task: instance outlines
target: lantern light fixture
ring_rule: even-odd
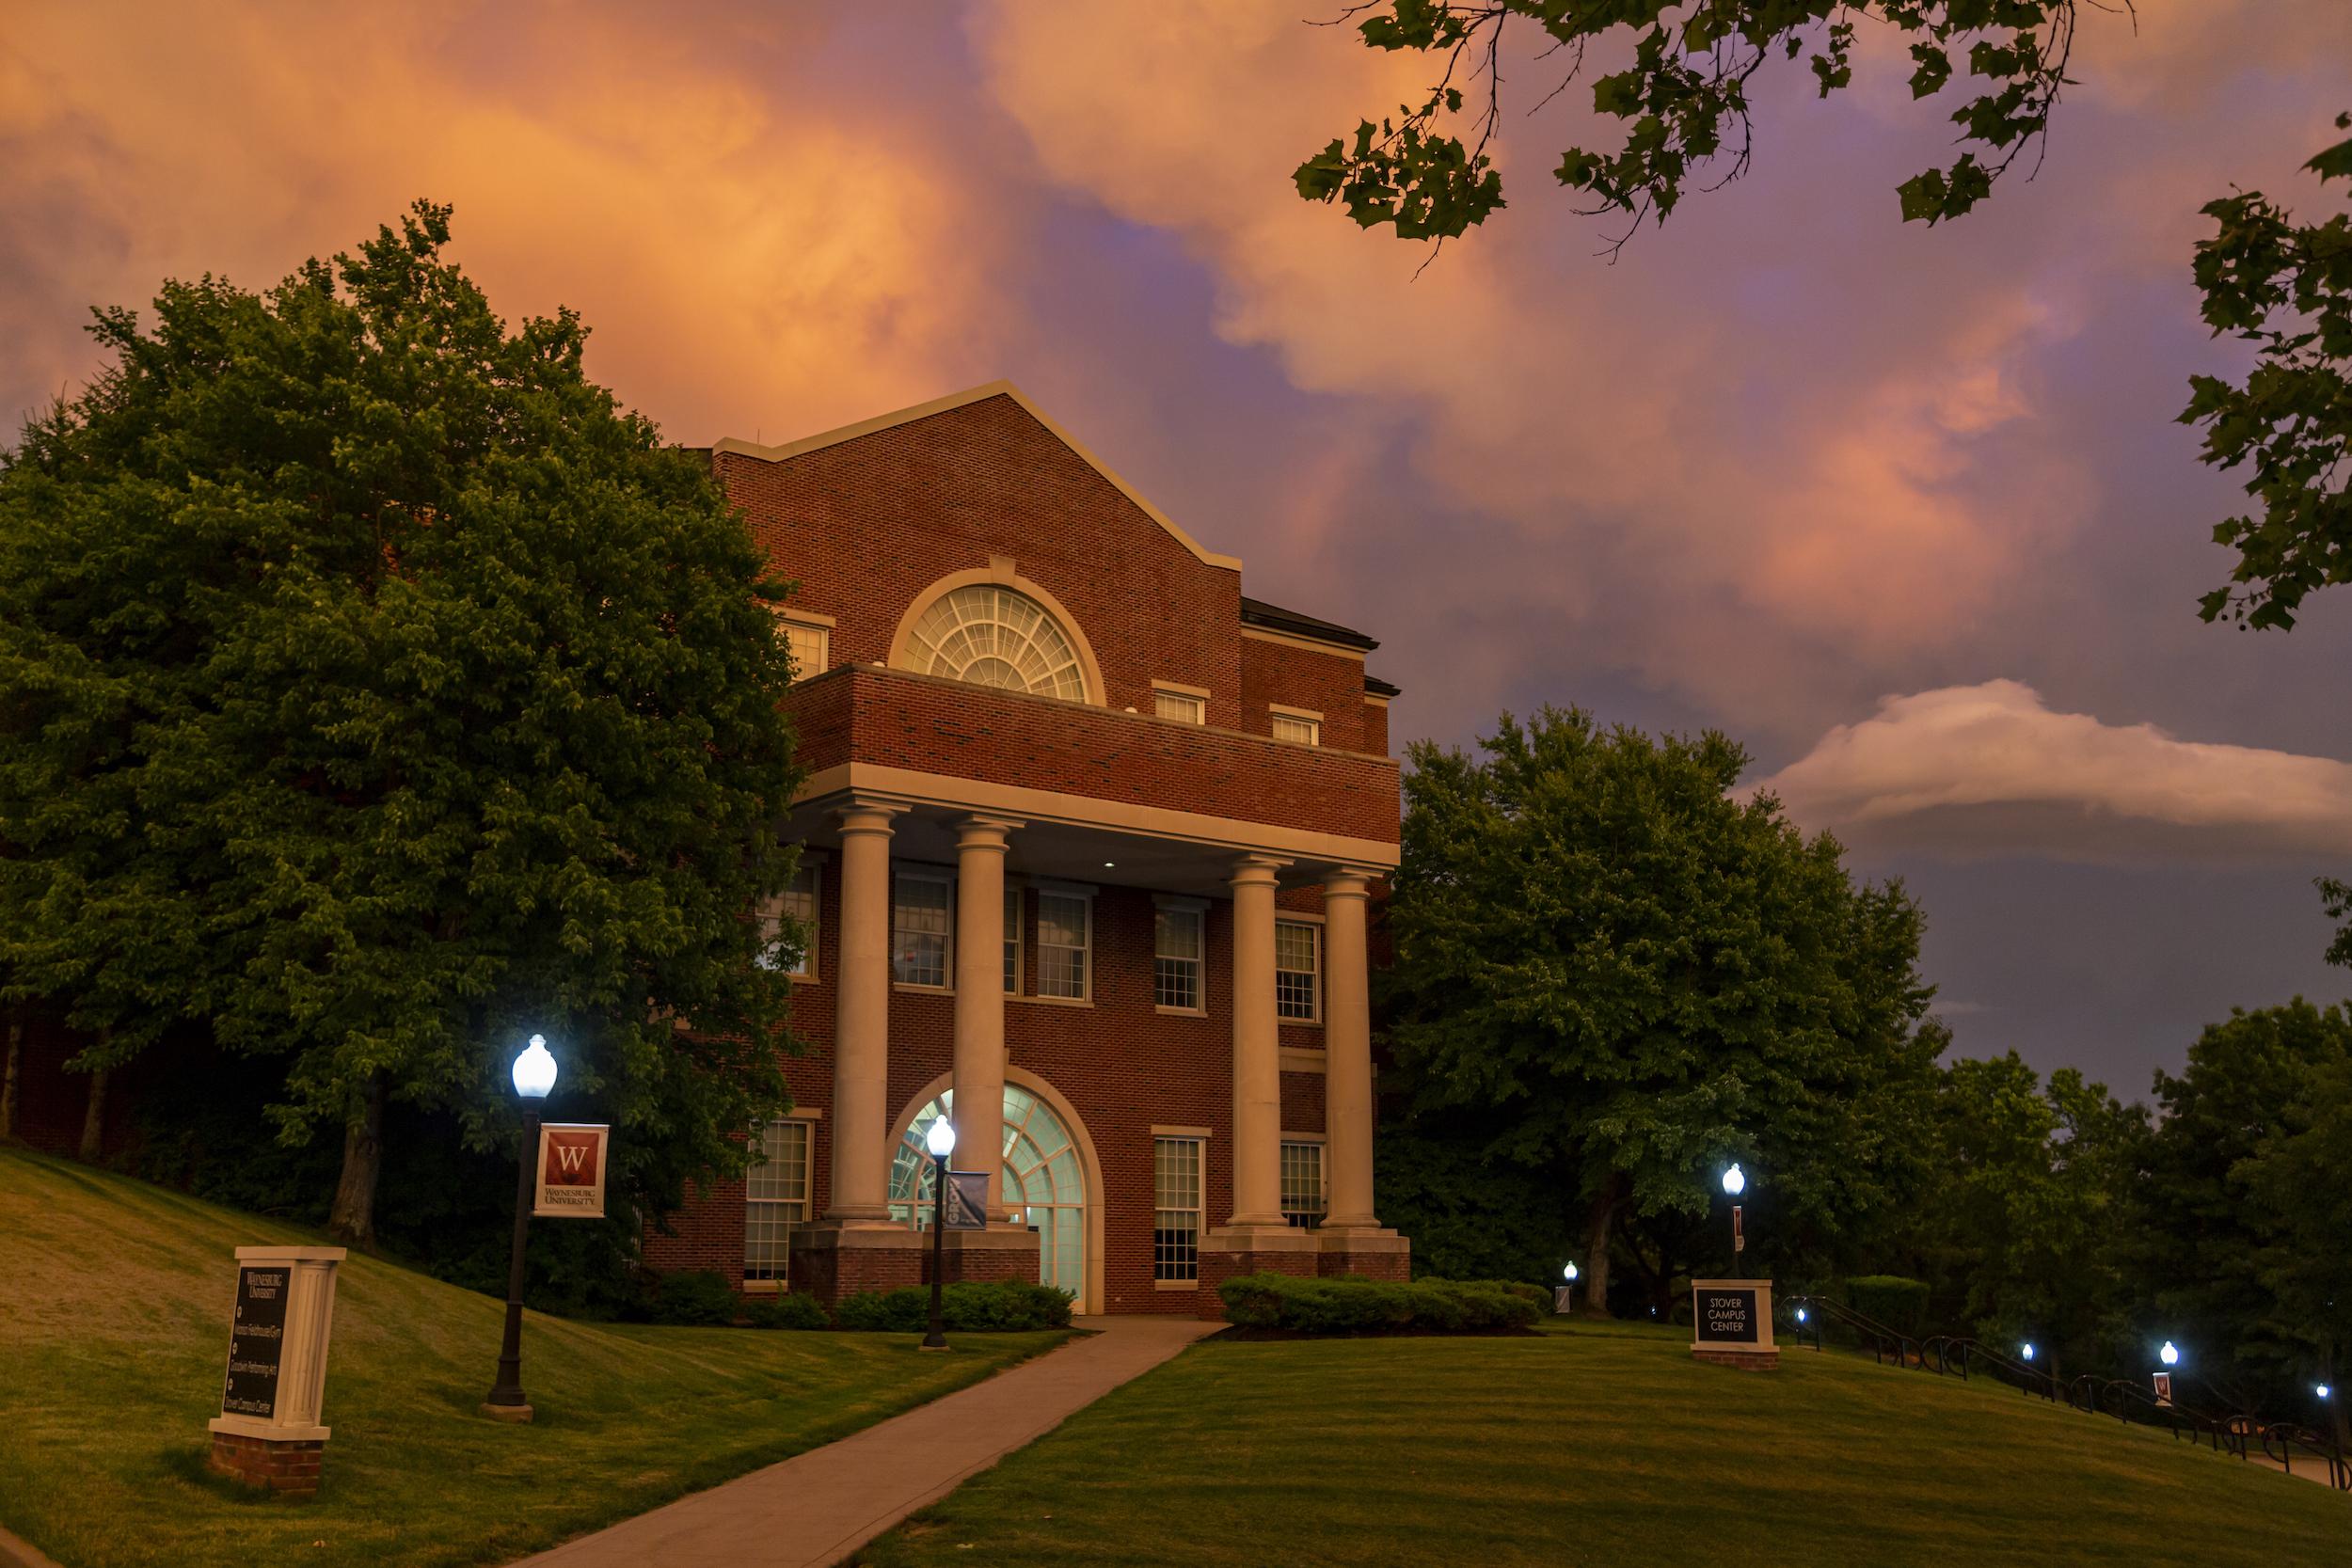
[[[544,1100],[550,1092],[558,1077],[558,1064],[547,1048],[544,1036],[535,1034],[530,1037],[527,1049],[516,1057],[512,1068],[512,1079],[516,1094],[527,1100]]]
[[[1724,1174],[1722,1180],[1723,1190],[1728,1195],[1737,1197],[1742,1194],[1746,1185],[1746,1179],[1740,1165],[1735,1161]]]
[[[925,1139],[926,1148],[935,1158],[944,1160],[952,1153],[956,1141],[956,1134],[952,1124],[946,1117],[939,1117],[931,1123]]]

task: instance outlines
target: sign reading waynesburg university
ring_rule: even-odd
[[[277,1413],[278,1386],[293,1272],[291,1265],[239,1268],[227,1373],[221,1405],[222,1414],[271,1420]]]
[[[544,1124],[540,1131],[536,1192],[532,1212],[534,1217],[604,1217],[604,1196],[610,1127],[606,1125],[572,1124]]]

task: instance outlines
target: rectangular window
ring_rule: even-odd
[[[1199,725],[1205,724],[1205,699],[1195,695],[1161,689],[1154,692],[1154,710],[1158,718]]]
[[[1009,995],[1019,995],[1021,982],[1022,901],[1021,891],[1016,888],[1008,888],[1005,893],[1004,911],[1004,992]]]
[[[784,1282],[788,1280],[788,1242],[794,1227],[809,1220],[811,1122],[785,1120],[768,1123],[761,1135],[765,1161],[746,1172],[744,1279]]]
[[[1039,896],[1038,991],[1042,996],[1079,1000],[1089,997],[1091,899],[1084,895],[1041,892]]]
[[[1319,1021],[1319,926],[1298,922],[1278,921],[1276,927],[1276,991],[1278,1019],[1312,1023]]]
[[[1154,1279],[1193,1282],[1199,1278],[1199,1242],[1202,1214],[1204,1141],[1195,1137],[1155,1137],[1153,1141],[1155,1203],[1154,1225]]]
[[[763,947],[756,960],[762,968],[777,969],[786,962],[782,922],[787,917],[796,927],[796,936],[802,945],[787,973],[802,979],[815,979],[819,910],[819,866],[806,862],[798,868],[791,883],[761,916]]]
[[[948,981],[951,884],[944,874],[901,872],[897,875],[893,911],[892,949],[894,980],[901,984],[945,988]]]
[[[1205,913],[1198,909],[1164,906],[1155,911],[1154,1000],[1157,1006],[1198,1011],[1203,1008],[1204,928]]]
[[[1323,1145],[1318,1142],[1283,1142],[1280,1146],[1280,1204],[1285,1222],[1295,1228],[1318,1229],[1327,1210],[1323,1170]]]
[[[830,627],[792,620],[787,613],[782,622],[795,680],[806,679],[823,672],[829,667]]]
[[[1289,715],[1277,712],[1272,717],[1271,736],[1276,739],[1311,746],[1319,745],[1320,723],[1318,720]]]

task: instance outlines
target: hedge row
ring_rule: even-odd
[[[643,1311],[650,1321],[681,1325],[724,1326],[742,1321],[756,1328],[775,1329],[922,1332],[929,1326],[929,1287],[907,1287],[885,1292],[864,1292],[843,1301],[833,1318],[814,1297],[787,1292],[744,1300],[718,1273],[696,1271],[660,1275]],[[1072,1300],[1058,1290],[1029,1282],[952,1283],[943,1289],[943,1318],[947,1328],[961,1332],[1019,1331],[1069,1326]]]
[[[1072,1317],[1072,1298],[1057,1289],[1035,1283],[1004,1281],[989,1283],[955,1283],[943,1287],[942,1314],[946,1329],[958,1332],[1009,1332],[1068,1327]],[[847,1330],[920,1332],[929,1327],[930,1288],[910,1286],[884,1292],[861,1292],[840,1302],[835,1314],[837,1326]]]
[[[1408,1282],[1375,1281],[1357,1276],[1311,1277],[1260,1274],[1229,1279],[1217,1287],[1227,1321],[1237,1327],[1311,1335],[1504,1333],[1532,1327],[1549,1303],[1537,1287],[1503,1281],[1452,1281],[1430,1278]]]

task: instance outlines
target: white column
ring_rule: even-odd
[[[1374,1116],[1366,936],[1368,877],[1360,872],[1335,869],[1325,879],[1326,1058],[1326,1150],[1329,1163],[1329,1209],[1324,1229],[1378,1227],[1373,1206],[1373,1151]]]
[[[832,1137],[831,1202],[826,1217],[849,1223],[888,1221],[888,1018],[891,990],[890,947],[892,819],[903,807],[855,801],[837,812],[842,841],[834,1092],[830,1117]]]
[[[1232,1205],[1230,1226],[1281,1226],[1279,1178],[1280,1101],[1275,966],[1276,872],[1288,862],[1252,854],[1239,861],[1229,879],[1233,894]]]
[[[992,1220],[1006,1218],[1001,1178],[1005,1061],[1005,1013],[1003,969],[1005,865],[1009,833],[1019,822],[974,816],[960,823],[955,977],[952,1119],[957,1136],[952,1164],[956,1169],[989,1173],[988,1213]]]

